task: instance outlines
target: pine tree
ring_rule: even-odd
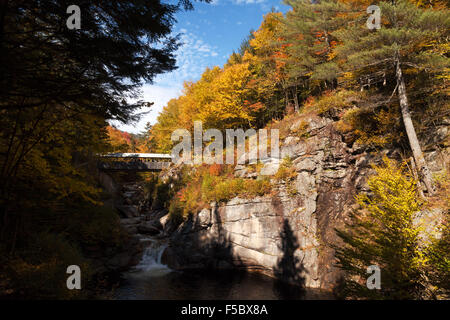
[[[345,60],[345,69],[361,76],[368,76],[380,71],[392,78],[396,84],[394,91],[397,95],[403,121],[414,159],[421,173],[429,194],[435,192],[430,171],[425,161],[412,119],[410,110],[411,104],[407,92],[404,70],[413,71],[423,71],[434,73],[444,70],[449,64],[449,60],[446,55],[435,49],[448,34],[450,24],[449,13],[448,9],[440,10],[422,9],[405,0],[391,2],[382,2],[378,4],[381,10],[381,29],[369,30],[366,25],[367,15],[360,16],[345,28],[335,33],[339,41],[344,43],[336,49],[339,58]]]
[[[334,60],[333,49],[337,43],[332,33],[339,28],[345,20],[339,14],[345,10],[343,4],[338,1],[334,0],[311,1],[307,0],[285,0],[286,4],[292,7],[283,20],[282,28],[279,34],[285,55],[279,58],[285,64],[286,82],[285,86],[293,89],[292,93],[294,100],[296,111],[299,107],[297,96],[298,87],[306,88],[308,80],[315,80],[317,85],[323,84],[327,87],[334,84],[339,71]]]
[[[171,4],[163,1],[88,1],[19,0],[15,1],[1,1],[0,6],[0,108],[1,118],[0,139],[0,198],[4,194],[24,159],[35,146],[45,141],[45,137],[60,123],[69,119],[75,114],[90,114],[104,118],[125,121],[137,119],[134,111],[149,104],[139,99],[142,84],[153,80],[156,75],[176,69],[174,51],[178,48],[178,37],[171,35],[175,19],[175,13],[182,9],[192,9],[191,1],[183,0]],[[71,31],[66,27],[67,9],[71,4],[77,4],[81,12],[81,29]]]
[[[95,153],[104,151],[103,144],[106,140],[105,120],[114,119],[124,121],[136,119],[135,110],[149,105],[139,99],[140,88],[144,82],[151,82],[156,75],[176,69],[174,52],[178,46],[178,38],[172,35],[176,11],[193,8],[190,0],[170,1],[119,1],[18,0],[13,1],[0,1],[0,233],[0,243],[11,242],[14,249],[18,232],[26,224],[33,209],[48,207],[50,202],[87,200],[93,202],[96,190],[87,179],[85,160]],[[66,28],[67,8],[74,4],[78,5],[81,12],[81,28],[76,30]],[[9,229],[15,235],[10,238]]]

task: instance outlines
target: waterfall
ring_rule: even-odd
[[[167,247],[167,244],[151,238],[147,238],[142,240],[149,244],[144,250],[142,258],[138,265],[135,268],[134,272],[148,276],[161,276],[172,271],[168,266],[161,263],[161,259],[164,251]]]

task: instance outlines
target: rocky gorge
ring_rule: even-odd
[[[290,134],[281,139],[281,158],[290,158],[297,178],[287,181],[274,181],[274,192],[269,195],[256,197],[251,199],[236,197],[225,203],[215,203],[193,215],[178,226],[169,219],[168,210],[152,207],[142,187],[137,183],[124,184],[115,192],[120,194],[120,200],[114,204],[121,216],[121,223],[134,240],[137,247],[143,237],[152,237],[165,240],[168,245],[162,256],[162,261],[174,270],[198,269],[208,268],[217,269],[230,269],[237,268],[262,273],[285,282],[331,291],[339,282],[342,272],[336,267],[333,246],[340,245],[335,229],[342,227],[349,217],[349,213],[355,209],[355,194],[367,191],[366,180],[373,170],[371,164],[380,162],[383,155],[396,159],[402,159],[401,150],[378,150],[347,142],[346,136],[337,131],[332,120],[316,116],[308,118],[306,129],[302,136]],[[425,150],[426,158],[433,173],[448,169],[448,149],[439,147],[448,137],[448,126],[441,126]],[[245,165],[237,165],[234,170],[234,176],[250,179],[258,179],[259,175]],[[441,221],[443,209],[438,209],[422,212],[417,216],[434,222]],[[276,173],[278,166],[269,159],[261,170],[270,177]],[[135,254],[124,254],[122,266],[130,266],[137,263]],[[161,179],[178,174],[179,169],[175,166],[159,174]],[[291,124],[290,133],[305,123],[299,120]]]

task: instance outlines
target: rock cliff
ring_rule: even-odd
[[[238,267],[259,271],[286,281],[314,288],[331,289],[339,280],[340,272],[334,265],[334,252],[330,245],[340,245],[334,229],[343,225],[354,205],[354,198],[357,193],[366,190],[366,180],[372,169],[370,164],[380,161],[382,155],[400,159],[401,155],[399,150],[371,150],[355,144],[346,144],[346,137],[336,131],[332,120],[313,116],[308,121],[306,132],[302,137],[289,135],[282,140],[281,157],[289,156],[297,175],[296,180],[288,182],[282,181],[277,182],[275,195],[256,198],[250,200],[237,198],[220,205],[212,204],[212,209],[205,209],[187,220],[174,231],[167,224],[165,230],[171,239],[169,248],[165,252],[164,258],[170,267],[177,269],[199,267],[225,268]],[[445,160],[449,158],[446,150],[427,149],[427,158],[433,171],[445,169]],[[245,166],[236,166],[234,175],[247,178],[256,176]],[[295,132],[295,128],[301,125],[300,120],[292,125],[291,131]],[[268,163],[264,169],[270,171],[272,165]]]

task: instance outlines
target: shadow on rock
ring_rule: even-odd
[[[221,219],[215,207],[211,210],[205,210],[201,212],[196,216],[190,215],[187,219],[170,237],[170,246],[163,257],[170,267],[176,269],[231,269],[241,266],[242,262],[233,255],[233,246],[223,229]]]
[[[280,233],[281,241],[280,248],[283,252],[283,256],[279,260],[274,270],[274,274],[276,278],[274,285],[274,291],[283,299],[298,299],[305,295],[305,279],[302,275],[305,271],[302,263],[299,258],[295,253],[296,251],[300,247],[298,241],[291,228],[287,219],[284,219],[283,228]]]

